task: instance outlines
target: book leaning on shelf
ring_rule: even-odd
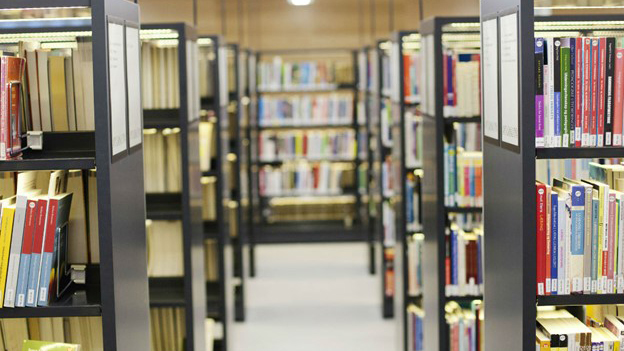
[[[569,38],[535,38],[535,106],[535,140],[537,148],[570,147],[589,147],[622,146],[622,130],[624,114],[624,46],[621,38],[609,37],[573,37]]]
[[[289,96],[261,96],[258,101],[258,124],[263,127],[276,126],[289,126],[338,125],[351,125],[353,122],[354,111],[353,110],[353,94],[337,93],[330,94],[312,94]]]
[[[481,61],[479,51],[462,49],[445,49],[443,55],[443,87],[444,91],[443,98],[443,109],[444,117],[471,117],[480,116],[481,111],[480,64]]]
[[[321,131],[307,130],[309,131],[261,131],[258,141],[258,147],[259,157],[261,161],[282,161],[300,159],[323,161],[323,160],[338,161],[347,161],[354,160],[357,146],[355,138],[355,131],[351,129],[346,129],[337,131],[333,130]]]
[[[624,249],[624,212],[622,208],[624,200],[624,165],[604,165],[591,162],[589,166],[589,178],[584,179],[554,178],[551,184],[536,181],[537,271],[537,295],[586,294],[601,294],[624,293]]]
[[[445,290],[447,296],[464,296],[468,295],[477,296],[483,293],[484,274],[483,269],[483,232],[481,228],[476,228],[469,232],[464,231],[454,224],[446,230],[445,243],[446,250],[445,261],[445,276],[446,286]]]

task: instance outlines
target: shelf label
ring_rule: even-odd
[[[518,39],[518,16],[516,12],[500,17],[500,72],[505,72],[500,76],[501,108],[501,141],[509,147],[519,151],[520,142],[519,133],[519,92]]]
[[[123,24],[112,22],[112,18],[109,18],[108,27],[108,53],[109,75],[110,112],[111,122],[111,144],[113,158],[119,155],[127,150],[126,99],[126,87],[124,53],[125,48],[124,43],[124,28]]]
[[[483,109],[482,113],[484,126],[484,137],[497,145],[499,144],[499,71],[498,53],[498,19],[494,18],[482,22],[482,45],[483,79],[483,89]]]
[[[130,149],[142,143],[143,132],[141,94],[141,80],[140,76],[141,72],[140,63],[140,50],[139,31],[138,27],[130,26],[126,25],[126,55],[127,65],[126,69],[128,92],[128,127],[129,135],[128,144]]]

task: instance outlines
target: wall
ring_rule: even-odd
[[[371,25],[371,2],[374,7],[375,39],[389,38],[390,29],[389,2],[394,1],[394,30],[403,30],[418,29],[419,23],[418,0],[316,0],[311,6],[297,7],[288,4],[286,0],[224,0],[226,16],[225,29],[227,42],[239,42],[244,46],[259,50],[302,48],[355,48],[374,43]],[[139,0],[143,23],[184,21],[192,23],[192,0]],[[424,17],[436,16],[477,16],[479,12],[479,0],[424,0]],[[200,34],[222,34],[221,0],[198,0],[198,26]]]

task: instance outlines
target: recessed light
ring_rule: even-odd
[[[294,6],[306,6],[310,5],[313,1],[314,0],[288,0],[288,3]]]

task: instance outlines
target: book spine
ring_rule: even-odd
[[[14,219],[14,223],[12,231],[12,235],[7,275],[7,279],[5,291],[4,306],[7,307],[15,307],[15,302],[17,285],[20,256],[22,250],[22,246],[26,212],[26,208],[28,200],[26,195],[17,195],[16,206]]]
[[[583,63],[583,42],[582,38],[576,38],[575,51],[575,78],[574,76],[575,84],[575,102],[573,106],[575,113],[575,147],[582,147],[582,132],[583,128],[582,107],[582,101]]]
[[[554,101],[554,143],[553,147],[561,147],[562,145],[563,125],[561,105],[561,89],[562,85],[561,80],[561,40],[555,37],[554,42],[554,62],[553,71],[554,93],[553,97]]]
[[[583,47],[583,78],[582,90],[583,88],[582,109],[582,146],[585,147],[590,146],[591,142],[590,137],[591,107],[591,39],[585,37]]]
[[[547,147],[555,147],[555,109],[554,86],[554,44],[552,39],[546,41],[546,62],[547,64],[544,69],[547,79],[545,82],[545,89],[548,88],[547,104],[548,116],[547,114],[548,122],[546,128],[546,143]]]
[[[613,117],[614,113],[613,102],[614,78],[615,70],[615,38],[606,38],[606,56],[605,65],[606,63],[605,72],[605,101],[604,105],[605,121],[605,146],[613,146],[612,139],[614,122]]]
[[[617,264],[617,293],[624,293],[624,195],[620,194],[619,198],[617,198],[617,207],[618,227],[616,232],[618,237],[617,252],[618,257]]]
[[[535,61],[534,65],[535,69],[535,109],[536,107],[535,115],[536,147],[545,147],[544,136],[544,38],[535,38]]]
[[[568,147],[569,145],[570,136],[569,132],[571,123],[570,122],[570,48],[569,39],[563,39],[560,48],[560,67],[561,71],[560,74],[561,92],[560,96],[561,124],[561,132],[562,136],[561,147]]]
[[[1,57],[0,60],[0,127],[0,160],[7,160],[7,149],[9,137],[9,101],[8,103],[9,98],[8,83],[7,79],[8,73],[8,57]]]
[[[597,107],[598,111],[597,120],[597,146],[600,147],[604,146],[605,120],[605,111],[604,107],[605,97],[605,87],[606,65],[606,38],[599,38],[599,59],[598,86]]]
[[[563,252],[559,252],[559,240],[558,240],[560,228],[559,225],[559,210],[563,210],[558,208],[559,202],[559,198],[557,192],[551,192],[551,239],[552,237],[551,244],[551,259],[550,264],[551,266],[550,283],[551,288],[550,291],[552,295],[556,295],[558,288],[558,257]]]
[[[552,234],[552,225],[551,200],[551,194],[552,188],[546,184],[546,229],[545,233],[546,239],[546,245],[545,250],[546,254],[545,265],[545,291],[546,295],[550,295],[551,289],[551,258],[552,252],[551,248]]]
[[[590,116],[590,146],[595,147],[597,146],[598,108],[597,100],[599,95],[598,87],[599,79],[599,39],[592,39],[591,56],[591,80],[590,97],[591,101]]]
[[[616,222],[616,194],[612,190],[609,194],[608,213],[609,217],[608,236],[608,259],[607,263],[608,267],[607,272],[607,293],[615,293],[615,284],[614,286],[615,278],[615,263],[616,238],[615,240],[617,223]]]
[[[575,147],[576,123],[576,113],[575,109],[576,97],[576,41],[574,37],[569,39],[569,78],[568,85],[569,89],[568,108],[569,118],[570,122],[569,137],[569,144],[566,146]]]
[[[584,211],[585,207],[585,189],[581,186],[573,186],[571,189],[571,238],[570,242],[571,262],[572,293],[582,293],[584,290],[584,272],[583,268],[584,258],[584,245],[585,215]]]
[[[36,222],[37,206],[37,200],[28,200],[26,212],[22,248],[22,252],[20,258],[16,296],[16,307],[25,307],[29,273],[32,248]]]
[[[584,237],[584,260],[583,264],[584,274],[584,294],[588,294],[591,293],[591,289],[592,273],[591,269],[592,259],[592,235],[591,237],[592,229],[592,186],[585,186],[585,207],[584,211],[585,215],[584,224],[585,222]]]
[[[546,211],[546,185],[537,183],[536,186],[536,196],[537,204],[536,202],[537,215],[536,217],[537,221],[536,225],[537,231],[536,235],[537,237],[537,254],[536,256],[537,260],[536,264],[537,270],[536,274],[537,280],[537,295],[545,295],[546,265]]]
[[[39,283],[39,288],[37,304],[39,306],[48,306],[48,290],[50,286],[50,278],[53,265],[53,254],[55,241],[56,227],[56,221],[58,213],[59,203],[58,199],[50,199],[48,209],[43,247],[41,255],[41,265]]]
[[[29,271],[28,286],[26,300],[26,306],[31,307],[37,307],[37,297],[39,282],[39,276],[41,265],[41,255],[43,247],[43,242],[47,217],[48,200],[42,199],[38,201],[37,209],[36,226],[35,234],[33,238],[33,244],[31,256],[31,265]]]
[[[624,49],[617,48],[615,56],[615,67],[614,96],[613,129],[613,146],[622,146],[622,139],[624,111]]]

